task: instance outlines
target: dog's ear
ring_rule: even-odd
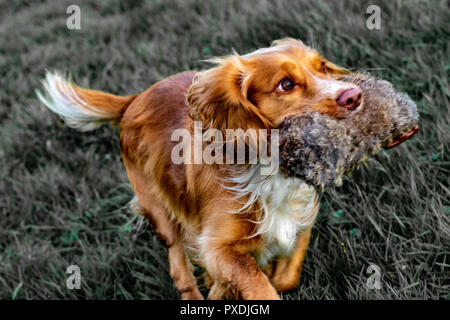
[[[203,125],[203,129],[220,129],[224,134],[226,129],[241,129],[245,131],[250,128],[257,129],[269,129],[270,125],[269,120],[263,116],[257,107],[248,98],[248,94],[251,86],[252,76],[250,62],[236,54],[229,57],[213,60],[219,65],[211,69],[196,74],[187,95],[187,100],[190,107],[190,117],[195,121],[202,121]]]
[[[339,66],[327,60],[323,59],[321,62],[321,71],[325,73],[330,75],[341,76],[349,73],[350,71],[347,69]]]

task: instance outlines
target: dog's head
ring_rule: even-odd
[[[362,102],[362,92],[356,85],[342,81],[342,77],[347,71],[322,57],[317,51],[306,46],[301,42],[293,39],[276,40],[271,47],[258,50],[252,53],[241,56],[237,54],[228,57],[215,59],[216,67],[197,74],[187,96],[191,108],[190,115],[192,119],[202,121],[204,128],[226,129],[277,128],[286,116],[311,112],[316,112],[336,118],[341,118],[353,112]]]
[[[227,129],[281,129],[281,166],[285,175],[299,177],[317,187],[340,182],[342,174],[355,166],[382,147],[389,148],[397,145],[409,138],[418,130],[418,114],[414,102],[405,95],[397,92],[390,83],[365,75],[350,73],[325,59],[316,51],[293,39],[278,40],[271,46],[243,56],[235,55],[214,60],[219,66],[197,74],[187,96],[191,108],[190,113],[192,119],[202,121],[204,129],[220,129],[223,133]]]

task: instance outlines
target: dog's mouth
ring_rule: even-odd
[[[386,149],[390,149],[394,147],[399,145],[410,138],[419,130],[419,126],[415,125],[409,132],[406,132],[397,137],[391,142],[384,147]]]

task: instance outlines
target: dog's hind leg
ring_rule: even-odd
[[[166,245],[168,252],[168,256],[170,267],[170,274],[174,282],[175,286],[179,292],[182,299],[203,299],[197,285],[196,280],[193,274],[194,269],[192,263],[187,257],[180,233],[179,226],[169,218],[170,216],[166,209],[161,206],[152,199],[149,201],[151,204],[151,208],[144,208],[144,215],[153,226],[160,240]],[[144,202],[148,201],[148,197]]]
[[[126,167],[130,181],[137,196],[137,200],[140,213],[150,221],[154,228],[158,236],[167,247],[168,251],[168,256],[170,267],[170,273],[176,287],[179,292],[182,299],[203,299],[196,282],[193,272],[193,266],[191,262],[188,258],[182,240],[182,236],[180,226],[172,219],[170,213],[152,190],[152,186],[145,181],[143,177],[129,167]]]

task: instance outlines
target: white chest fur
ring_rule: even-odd
[[[287,256],[291,254],[295,246],[299,233],[312,225],[318,211],[316,206],[317,194],[314,188],[309,186],[301,180],[297,178],[286,177],[278,173],[271,176],[264,176],[258,175],[259,167],[256,166],[252,169],[229,180],[237,186],[226,188],[236,193],[236,200],[248,194],[248,200],[236,213],[245,212],[246,209],[251,207],[254,202],[259,201],[264,211],[262,220],[258,222],[258,231],[252,236],[261,235],[264,241],[264,247],[259,253],[255,254],[255,258],[260,266],[264,266],[277,256]]]
[[[317,207],[315,204],[317,197],[316,191],[311,187],[299,180],[294,178],[286,178],[281,176],[277,176],[266,187],[264,191],[259,197],[265,211],[265,218],[261,224],[258,233],[261,234],[264,241],[264,248],[255,258],[260,266],[264,266],[277,256],[289,256],[294,248],[299,234],[313,223],[317,213]]]

